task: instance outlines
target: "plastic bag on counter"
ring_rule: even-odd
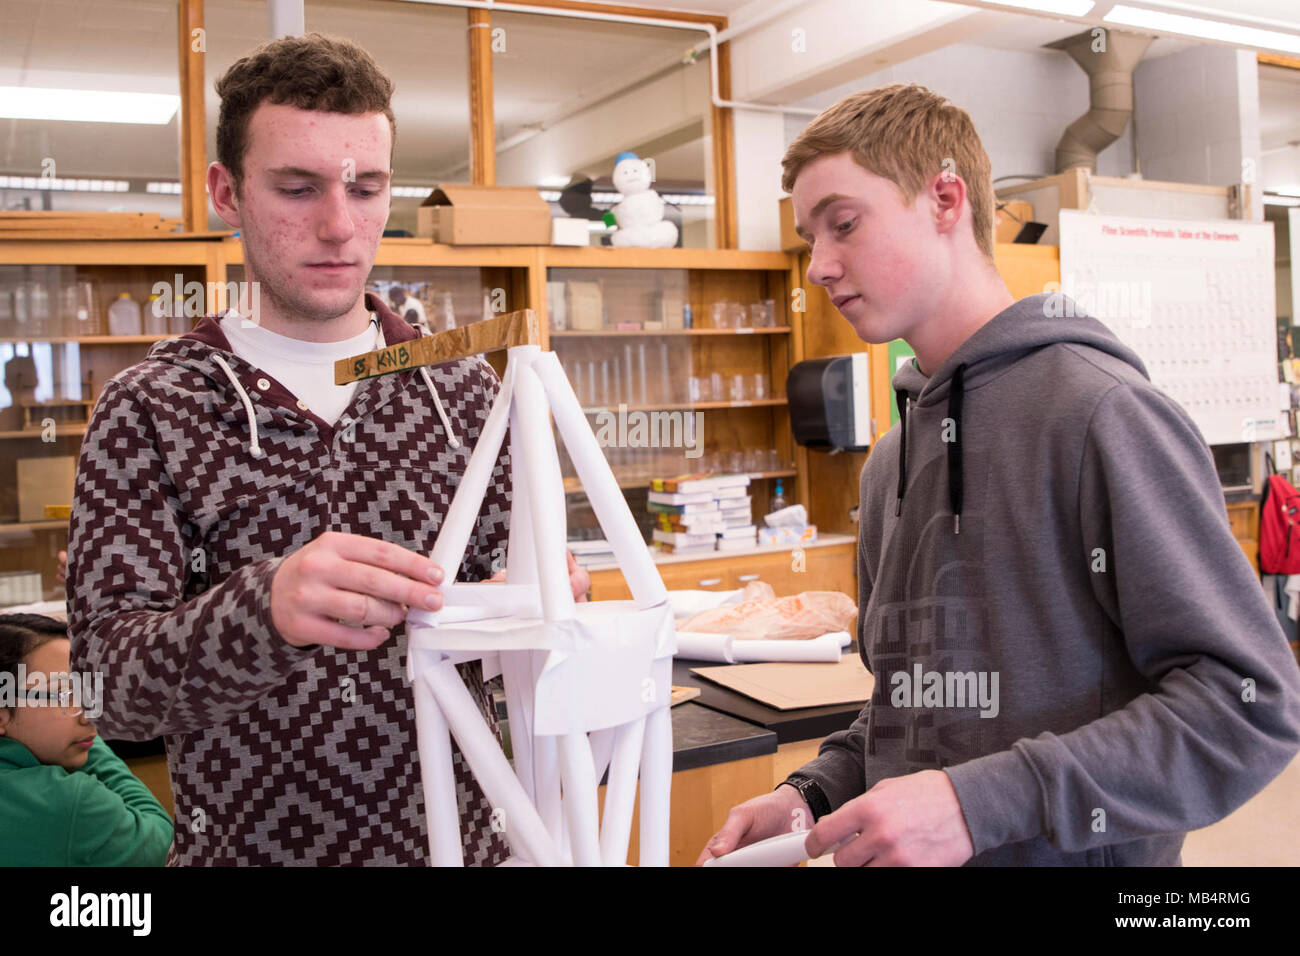
[[[808,591],[777,599],[770,585],[763,582],[753,582],[748,585],[740,603],[702,611],[677,624],[678,630],[686,631],[729,634],[738,640],[756,639],[771,640],[807,640],[831,632],[846,631],[851,634],[856,631],[857,605],[850,597],[838,591]]]

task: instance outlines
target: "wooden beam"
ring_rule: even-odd
[[[208,226],[206,180],[205,123],[205,100],[204,96],[206,35],[204,28],[204,0],[177,0],[178,22],[179,81],[181,96],[179,120],[180,134],[180,170],[183,230],[187,232],[206,231]]]
[[[495,155],[492,53],[491,48],[491,20],[489,11],[470,8],[467,12],[468,20],[470,118],[471,133],[470,142],[471,182],[476,185],[495,185]]]
[[[710,103],[713,176],[715,201],[714,208],[715,244],[718,249],[734,249],[738,247],[734,151],[734,131],[731,108],[720,108]],[[717,48],[719,83],[719,96],[725,100],[731,97],[729,43],[721,43]]]
[[[658,9],[633,5],[589,2],[582,0],[497,0],[496,6],[505,9],[512,5],[541,6],[562,10],[588,11],[650,19],[663,19],[695,23],[709,23],[721,30],[726,28],[727,20],[726,16],[703,13],[698,13],[675,9]]]
[[[1261,64],[1277,66],[1291,69],[1300,70],[1300,57],[1289,56],[1263,53],[1257,54],[1257,63]]]
[[[335,384],[342,385],[368,378],[394,373],[424,365],[433,365],[478,354],[524,345],[542,345],[542,334],[537,315],[532,309],[525,309],[413,340],[396,344],[383,349],[339,360],[335,364]]]

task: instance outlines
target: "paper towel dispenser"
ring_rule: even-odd
[[[791,368],[786,388],[794,440],[806,447],[860,452],[869,450],[872,437],[870,406],[870,384],[868,356],[865,352],[854,354],[801,361]]]

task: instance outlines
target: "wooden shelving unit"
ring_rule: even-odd
[[[382,240],[371,275],[372,283],[429,283],[441,293],[453,292],[463,323],[478,318],[475,307],[483,288],[501,293],[497,304],[506,310],[534,308],[542,319],[546,347],[560,350],[621,349],[623,344],[669,345],[674,349],[673,380],[643,401],[638,390],[628,390],[634,402],[584,403],[589,414],[629,412],[705,415],[705,447],[722,451],[773,448],[794,467],[752,472],[755,516],[761,514],[775,479],[784,480],[788,499],[807,503],[802,457],[792,440],[784,384],[789,366],[802,357],[803,318],[788,311],[798,266],[788,253],[728,250],[571,248],[511,246],[457,247],[408,238]],[[10,354],[37,346],[55,357],[58,386],[76,369],[81,381],[90,376],[96,393],[115,373],[143,359],[152,344],[174,335],[104,335],[107,307],[120,290],[143,304],[156,283],[202,282],[210,313],[226,308],[227,283],[244,279],[243,245],[228,232],[194,236],[122,240],[50,239],[0,242],[0,268],[29,267],[25,275],[45,277],[61,266],[70,279],[91,281],[95,289],[95,318],[101,327],[92,334],[77,335],[50,323],[37,335],[19,334],[11,323],[0,329],[0,349],[8,345]],[[20,457],[76,456],[85,427],[58,425],[55,443],[41,442],[41,432],[0,425],[6,463],[0,466],[0,570],[35,569],[42,573],[48,591],[53,588],[57,551],[66,545],[67,520],[16,521],[14,461]],[[549,330],[546,280],[562,281],[567,270],[578,270],[608,284],[612,320],[637,321],[634,289],[651,287],[668,274],[694,310],[694,328],[622,330]],[[767,393],[764,399],[689,401],[681,374],[763,375]],[[776,302],[776,327],[709,328],[709,306],[717,300],[752,302],[764,299]],[[693,470],[699,461],[676,448],[677,458],[665,455],[655,475]],[[650,464],[618,480],[630,495],[644,494]],[[569,475],[565,491],[577,491],[577,480]],[[499,366],[505,356],[489,356]]]

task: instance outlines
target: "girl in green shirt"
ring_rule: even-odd
[[[85,710],[94,702],[74,695],[69,682],[58,677],[70,672],[70,647],[65,624],[37,614],[0,615],[0,866],[158,866],[164,864],[173,836],[173,823],[164,808],[101,739]]]

